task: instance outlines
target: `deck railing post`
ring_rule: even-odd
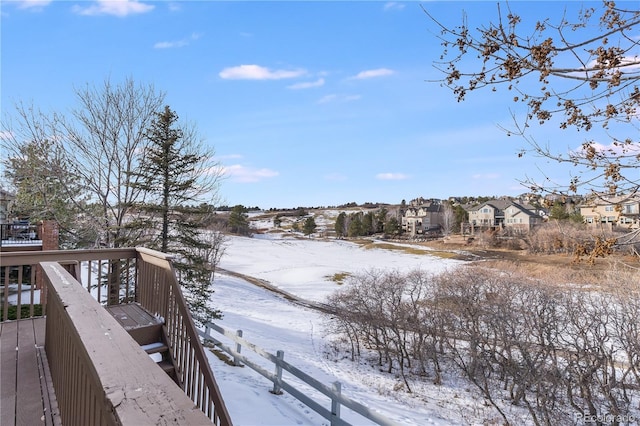
[[[331,425],[333,426],[339,423],[335,420],[340,420],[340,407],[341,405],[338,398],[333,397],[331,399],[331,414],[332,412]],[[332,383],[332,387],[335,395],[339,397],[341,394],[341,383],[338,381]]]
[[[109,265],[108,282],[108,288],[107,305],[115,305],[119,303],[120,292],[121,266],[119,260],[112,260]]]
[[[239,357],[235,356],[234,357],[234,365],[239,367],[243,365],[242,364]],[[241,347],[242,347],[240,343],[236,343],[236,352],[241,355]],[[237,337],[242,338],[243,334],[243,330],[237,330],[236,333]]]
[[[275,373],[276,377],[274,384],[273,390],[270,392],[277,395],[281,395],[283,393],[281,389],[282,375],[282,366],[281,362],[284,360],[284,351],[278,349],[277,354],[276,371]]]

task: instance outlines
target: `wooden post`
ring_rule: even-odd
[[[108,282],[108,305],[115,305],[119,304],[119,296],[121,273],[121,266],[119,260],[112,260],[109,265]]]
[[[331,414],[332,412],[331,425],[333,426],[338,424],[337,420],[341,419],[340,418],[340,407],[341,405],[338,399],[332,397],[331,402]],[[332,387],[335,394],[339,397],[341,394],[341,383],[337,381],[332,383]]]
[[[234,365],[239,367],[243,366],[239,358],[238,357],[234,357]],[[236,343],[236,351],[239,355],[241,352],[241,345],[240,343]],[[243,335],[243,331],[241,330],[237,330],[236,333],[237,337],[241,338]]]
[[[42,242],[42,250],[59,250],[59,229],[57,221],[45,220],[40,223],[38,227],[38,233],[39,237]],[[46,296],[46,287],[43,283],[42,272],[40,266],[36,266],[36,277],[35,279],[36,289],[41,291],[41,303],[44,305]]]
[[[282,392],[280,384],[282,380],[282,368],[280,362],[276,362],[276,380],[274,381],[274,385],[273,390],[270,392],[277,395],[280,395],[284,392]],[[277,361],[283,361],[284,357],[284,351],[278,349],[277,354]]]

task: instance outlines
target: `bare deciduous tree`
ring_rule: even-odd
[[[78,170],[101,210],[101,214],[97,222],[103,237],[102,243],[111,248],[129,244],[138,238],[139,230],[127,226],[127,222],[134,221],[131,214],[133,205],[144,200],[144,192],[134,185],[139,176],[133,173],[140,166],[139,162],[140,156],[146,143],[146,132],[164,100],[164,94],[156,92],[153,86],[138,85],[131,79],[127,79],[122,85],[114,85],[108,80],[100,87],[88,86],[75,90],[79,106],[73,110],[71,117],[57,116],[64,131],[66,148],[75,155]]]
[[[445,202],[443,205],[443,226],[442,224],[443,234],[445,237],[451,234],[453,230],[455,223],[456,218],[454,210],[450,202]]]
[[[533,191],[570,195],[581,190],[589,190],[595,198],[624,194],[631,197],[639,193],[640,185],[637,170],[640,165],[640,84],[640,53],[637,35],[640,24],[640,9],[636,5],[605,0],[597,7],[584,7],[567,17],[567,5],[561,5],[566,11],[555,20],[546,17],[549,9],[539,8],[541,15],[538,19],[517,13],[517,3],[507,4],[506,10],[498,3],[496,18],[479,28],[470,27],[466,15],[459,26],[446,27],[424,8],[426,15],[437,25],[443,48],[442,56],[433,63],[445,76],[439,82],[451,89],[458,101],[464,101],[472,92],[506,87],[512,94],[513,105],[523,105],[528,110],[522,118],[513,113],[514,126],[506,132],[523,137],[529,147],[521,150],[520,157],[527,152],[576,167],[579,172],[567,178],[566,183],[554,181],[546,176],[542,182],[523,176],[523,182]],[[606,141],[586,137],[577,148],[565,150],[556,144],[539,143],[531,132],[536,124],[555,123],[561,128],[587,132],[600,126],[604,129]]]

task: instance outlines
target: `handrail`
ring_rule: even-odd
[[[139,277],[139,290],[136,296],[136,301],[149,312],[164,319],[169,347],[177,367],[177,372],[184,391],[201,410],[217,425],[225,426],[231,424],[231,420],[214,377],[207,357],[202,346],[194,323],[189,313],[173,268],[171,256],[144,248],[137,248],[140,261],[138,265]]]
[[[0,253],[0,266],[10,266],[33,265],[43,262],[89,261],[102,260],[119,260],[136,257],[136,248],[111,248],[109,249],[93,249],[71,250],[24,251]]]
[[[177,425],[192,424],[204,424],[207,420],[203,413],[196,409],[191,400],[173,384],[172,380],[166,375],[107,311],[100,306],[87,292],[83,291],[71,274],[56,262],[43,262],[42,266],[49,291],[45,340],[45,347],[62,422],[69,425],[116,425],[169,424]]]
[[[219,425],[231,425],[231,420],[201,344],[194,324],[184,299],[173,268],[170,255],[140,247],[109,249],[41,251],[37,252],[0,252],[0,266],[5,276],[0,282],[0,320],[9,320],[9,310],[17,309],[16,319],[40,316],[47,310],[48,286],[44,284],[40,262],[58,262],[70,272],[76,285],[81,284],[93,297],[103,304],[126,303],[135,300],[152,313],[164,319],[171,349],[184,391],[209,419]],[[42,307],[42,314],[36,308]]]
[[[16,309],[15,319],[30,318],[44,315],[46,305],[47,288],[43,285],[39,262],[56,262],[67,265],[68,270],[74,270],[74,276],[79,282],[84,283],[87,291],[92,292],[98,300],[103,301],[103,293],[108,295],[123,290],[125,298],[135,289],[135,284],[132,280],[135,274],[129,276],[125,283],[120,282],[120,277],[112,277],[109,271],[104,271],[103,262],[129,262],[131,267],[135,268],[135,261],[137,253],[135,248],[117,248],[113,249],[63,250],[32,251],[0,252],[0,269],[4,275],[4,279],[0,283],[0,320],[5,321],[9,319],[9,311]],[[93,264],[84,268],[87,272],[86,276],[80,277],[80,263]],[[28,311],[25,317],[22,311],[26,306]],[[10,297],[15,299],[15,303],[9,304]],[[119,288],[109,288],[108,284],[101,283],[108,283]],[[103,285],[95,286],[94,282],[99,282]],[[111,300],[104,300],[106,302],[120,302]],[[25,296],[29,301],[24,301]]]

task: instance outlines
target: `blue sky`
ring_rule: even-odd
[[[1,1],[1,114],[10,113],[16,101],[32,102],[44,110],[67,111],[75,105],[73,88],[128,78],[166,92],[166,102],[182,118],[194,123],[207,143],[213,146],[226,174],[220,192],[224,204],[269,207],[324,206],[366,201],[395,203],[421,196],[443,198],[456,195],[516,195],[527,191],[517,181],[544,173],[554,179],[567,181],[569,171],[540,158],[516,156],[526,142],[506,135],[499,127],[512,125],[510,93],[481,92],[458,104],[449,91],[430,81],[440,77],[432,65],[442,51],[433,26],[421,9],[421,5],[444,23],[459,24],[464,9],[472,22],[482,23],[495,16],[496,2],[379,2],[345,1],[310,2],[180,1],[70,1]],[[559,15],[566,6],[578,8],[582,2],[511,2],[512,9],[534,20]],[[535,130],[537,140],[569,149],[579,146],[584,136],[561,132],[549,125]]]

